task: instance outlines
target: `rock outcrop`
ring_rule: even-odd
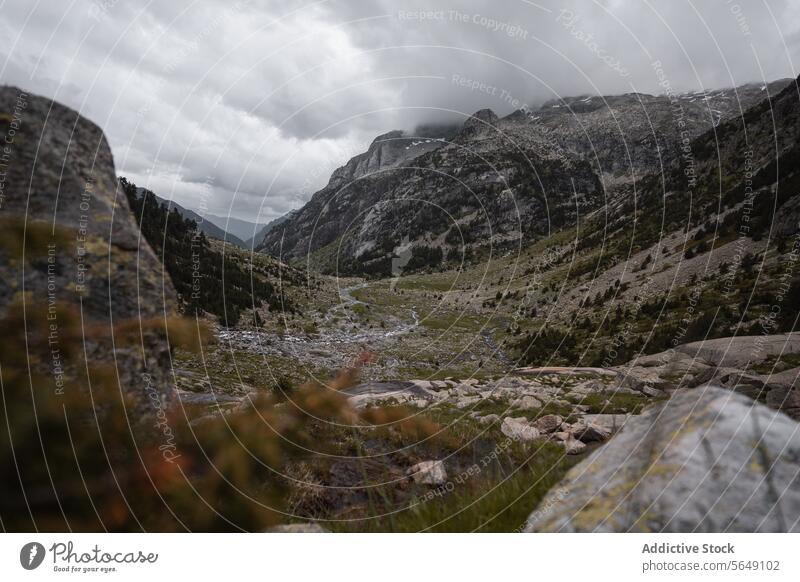
[[[565,478],[531,515],[525,527],[529,532],[800,532],[800,425],[781,413],[754,402],[743,395],[718,387],[705,386],[677,392],[670,400],[649,409],[642,415],[628,420],[619,434],[570,471]]]
[[[784,368],[780,358],[800,355],[800,333],[731,337],[684,344],[666,352],[640,357],[620,369],[625,384],[639,391],[656,389],[671,390],[681,387],[692,387],[707,383],[712,383],[746,395],[784,412],[792,418],[800,419],[800,368]]]
[[[164,316],[174,313],[175,299],[172,285],[149,246],[143,241],[124,194],[119,190],[111,151],[102,130],[73,110],[58,103],[8,86],[0,88],[0,133],[11,137],[4,159],[4,184],[0,215],[4,228],[58,234],[47,242],[45,256],[37,256],[24,246],[21,256],[9,256],[10,250],[0,251],[0,316],[22,299],[27,319],[46,316],[52,336],[51,350],[67,351],[66,341],[85,346],[88,363],[113,366],[121,393],[132,394],[143,410],[163,407],[173,391],[169,371],[169,348],[163,331],[149,331],[148,321],[164,324]],[[66,338],[59,326],[75,314],[80,318],[81,338]],[[118,328],[133,323],[125,333],[134,335],[134,341],[123,341]]]
[[[677,367],[681,363],[693,361],[698,365],[745,369],[749,365],[762,362],[770,358],[784,354],[800,354],[800,333],[729,337],[688,343],[676,346],[672,351],[637,358],[632,364],[647,367],[660,366],[670,364]]]

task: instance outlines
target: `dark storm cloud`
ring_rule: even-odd
[[[366,15],[390,15],[379,27],[372,24],[353,25],[353,40],[365,48],[386,47],[381,69],[399,74],[412,70],[425,75],[439,75],[444,83],[410,83],[403,102],[452,109],[468,114],[487,105],[507,114],[518,102],[533,106],[549,99],[585,93],[661,92],[652,62],[660,60],[675,91],[711,88],[794,75],[793,59],[796,55],[796,42],[786,52],[782,37],[793,35],[798,24],[797,11],[788,1],[736,3],[728,0],[659,2],[637,1],[443,2],[415,1],[399,3],[383,0],[379,2],[338,2],[331,10],[353,20]]]
[[[366,147],[374,136],[394,128],[413,128],[417,123],[457,120],[488,106],[500,114],[562,96],[589,93],[662,92],[652,64],[658,60],[674,91],[714,88],[796,75],[794,63],[800,49],[800,6],[788,0],[626,1],[532,1],[340,0],[300,3],[294,1],[130,2],[111,0],[35,3],[13,0],[4,4],[0,28],[2,80],[62,100],[102,126],[110,139],[119,172],[187,206],[199,208],[201,197],[210,212],[266,221],[299,205],[328,180],[329,172]]]

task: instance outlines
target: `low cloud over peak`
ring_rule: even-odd
[[[327,181],[331,171],[368,147],[375,136],[397,128],[410,130],[421,125],[459,123],[480,109],[490,108],[500,116],[562,96],[634,92],[661,93],[664,89],[660,69],[677,92],[797,76],[800,6],[787,0],[758,4],[757,9],[724,1],[659,3],[616,0],[590,2],[518,1],[400,2],[343,0],[302,4],[285,1],[192,2],[152,3],[80,0],[72,4],[13,1],[4,3],[2,33],[3,82],[64,101],[103,127],[112,145],[119,173],[189,208],[200,208],[201,200],[210,212],[265,222],[299,206]]]

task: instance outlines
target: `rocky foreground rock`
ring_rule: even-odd
[[[113,365],[121,391],[133,395],[143,408],[160,407],[173,391],[169,373],[169,349],[163,333],[148,333],[147,321],[161,321],[176,308],[174,290],[155,255],[141,236],[124,194],[119,190],[111,150],[101,129],[72,109],[51,100],[25,93],[16,87],[0,86],[0,133],[10,138],[4,158],[4,184],[0,215],[3,228],[58,234],[46,245],[47,250],[38,257],[27,247],[21,257],[12,257],[0,250],[0,316],[6,314],[10,306],[25,296],[26,318],[47,317],[51,338],[51,361],[46,364],[54,375],[61,372],[61,355],[68,351],[67,341],[86,346],[89,363]],[[117,324],[142,322],[140,340],[123,342]],[[67,337],[65,322],[76,313],[80,319],[83,338]]]
[[[529,517],[526,532],[800,532],[800,425],[785,415],[753,401],[745,396],[720,387],[705,386],[677,392],[670,400],[652,407],[640,416],[631,418],[617,436],[570,471],[562,482],[554,488]]]

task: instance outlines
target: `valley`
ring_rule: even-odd
[[[677,99],[691,120],[692,173],[687,174],[670,98],[632,94],[602,99],[566,98],[578,125],[571,124],[558,102],[502,118],[480,109],[459,127],[428,129],[422,137],[389,132],[337,170],[307,204],[264,227],[263,240],[247,245],[198,224],[198,218],[117,174],[101,129],[64,106],[32,98],[23,155],[34,160],[33,136],[48,131],[52,159],[70,159],[68,174],[55,184],[53,171],[33,172],[36,192],[63,194],[29,200],[21,185],[11,191],[7,235],[0,238],[9,282],[4,289],[4,379],[18,442],[35,444],[41,425],[50,432],[46,451],[27,450],[40,477],[58,465],[64,492],[43,493],[28,516],[18,511],[25,488],[11,486],[5,511],[21,529],[31,529],[34,511],[59,528],[79,517],[89,530],[113,521],[115,529],[179,530],[332,531],[748,531],[793,529],[772,511],[775,478],[784,486],[796,477],[800,362],[800,209],[798,205],[800,115],[794,82],[738,87],[747,110],[738,116],[729,90]],[[98,477],[86,483],[73,457],[76,446],[114,466],[91,465]],[[31,405],[28,377],[39,392],[69,395],[69,405],[48,398],[46,410]],[[86,196],[98,207],[88,230],[77,210]],[[52,374],[51,310],[57,318],[58,374]],[[60,293],[53,306],[32,309],[51,286]],[[629,493],[643,498],[621,514],[614,509]],[[121,499],[117,479],[137,488],[135,499]],[[653,144],[641,120],[649,114],[659,127]],[[601,147],[598,157],[581,145],[584,131]],[[647,509],[654,492],[668,494],[671,503]],[[620,162],[630,136],[636,137],[635,156]],[[96,160],[73,144],[96,144]],[[612,128],[618,114],[626,124],[621,138]],[[800,498],[792,493],[785,502],[796,515]],[[63,207],[58,231],[46,220]],[[96,173],[91,197],[80,185]],[[717,482],[747,483],[718,492]],[[7,87],[0,96],[13,104],[15,92]],[[711,519],[705,508],[724,500]],[[78,484],[92,488],[88,502]],[[94,416],[98,431],[82,421]]]
[[[291,296],[302,297],[298,311],[287,316],[260,311],[260,325],[216,328],[215,338],[202,354],[177,353],[174,364],[180,401],[197,408],[192,424],[198,425],[239,412],[264,391],[292,404],[294,387],[309,382],[346,395],[353,406],[366,410],[395,410],[402,417],[435,425],[433,441],[391,430],[370,435],[335,426],[318,427],[320,437],[337,451],[330,460],[316,459],[289,470],[304,483],[295,493],[291,521],[299,527],[354,531],[513,531],[526,519],[518,505],[508,507],[510,497],[526,499],[525,504],[537,504],[569,470],[614,436],[625,424],[666,401],[680,389],[715,383],[798,417],[800,409],[791,395],[800,369],[800,334],[756,335],[691,343],[685,329],[679,327],[671,339],[686,338],[662,352],[645,339],[659,327],[717,310],[725,281],[709,263],[682,259],[682,253],[672,247],[644,270],[639,255],[599,277],[570,277],[569,270],[587,256],[570,243],[566,230],[543,243],[484,264],[383,279],[340,278],[317,274],[305,296],[296,288]],[[538,350],[520,340],[548,326],[574,334],[577,342],[567,356],[560,354],[562,337]],[[781,255],[772,251],[760,271],[780,273]],[[582,298],[604,294],[606,284],[618,294],[583,306]],[[344,387],[338,379],[340,370],[357,371]],[[751,316],[752,329],[763,331],[763,319]],[[658,311],[650,307],[658,297],[666,298]],[[626,345],[641,345],[639,352],[624,352]],[[746,289],[746,277],[741,273],[736,283]],[[253,261],[272,260],[255,253]]]

